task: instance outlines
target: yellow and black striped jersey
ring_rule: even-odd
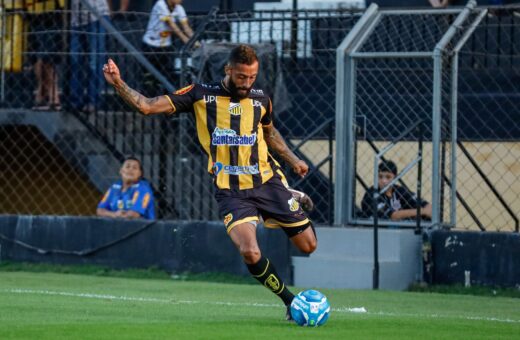
[[[246,99],[235,99],[221,82],[209,84],[193,84],[166,96],[170,101],[175,112],[191,112],[195,114],[198,139],[208,156],[208,170],[215,178],[215,182],[218,188],[223,189],[241,190],[255,188],[269,180],[274,174],[274,168],[268,156],[268,149],[264,137],[262,127],[271,125],[273,117],[271,100],[262,90],[253,88]]]

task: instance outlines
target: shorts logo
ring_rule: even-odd
[[[278,279],[272,274],[270,274],[264,283],[265,286],[273,291],[278,291],[280,287],[280,283]]]
[[[174,94],[181,95],[182,95],[190,91],[194,86],[194,84],[187,86],[180,89],[174,92]]]
[[[231,129],[223,129],[216,127],[212,134],[212,145],[220,145],[243,146],[253,146],[256,142],[257,135],[254,133],[251,135],[237,135],[236,131]]]
[[[230,103],[229,108],[228,110],[230,114],[236,116],[241,115],[243,111],[241,106],[240,103]]]
[[[297,200],[293,198],[291,198],[288,202],[290,211],[294,212],[299,210],[299,204]]]
[[[224,218],[224,223],[226,226],[232,221],[233,217],[232,213],[227,214]]]

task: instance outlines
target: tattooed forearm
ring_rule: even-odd
[[[148,98],[144,96],[135,90],[129,87],[124,81],[119,84],[113,86],[122,99],[132,107],[141,113],[146,114],[148,110],[147,110],[151,105],[158,101],[157,97],[152,98]]]
[[[122,99],[132,107],[142,113],[143,109],[142,104],[144,100],[144,96],[139,93],[128,86],[124,81],[119,84],[113,85],[116,91]]]
[[[290,150],[285,141],[277,129],[273,127],[265,130],[265,139],[268,147],[282,157],[285,161],[291,165],[293,165],[299,161],[299,158]]]

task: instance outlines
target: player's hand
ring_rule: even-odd
[[[113,86],[114,85],[121,81],[120,72],[117,66],[114,61],[110,58],[109,58],[107,62],[103,67],[103,71],[105,78],[109,84]]]
[[[293,166],[293,171],[301,177],[304,177],[308,172],[308,165],[302,160],[298,160]]]

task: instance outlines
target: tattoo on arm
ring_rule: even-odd
[[[299,158],[290,150],[285,141],[277,129],[273,127],[269,127],[271,128],[265,129],[265,139],[268,146],[270,148],[283,158],[286,162],[292,165],[299,161]]]
[[[117,92],[123,100],[127,103],[132,107],[142,113],[146,113],[146,108],[158,101],[158,97],[148,98],[144,96],[135,90],[131,88],[124,82],[119,85],[114,86]]]

